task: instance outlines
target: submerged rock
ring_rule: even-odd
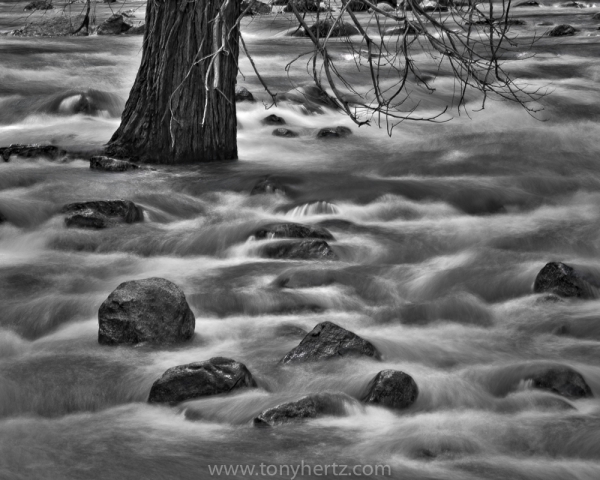
[[[359,33],[358,29],[350,23],[337,21],[334,25],[334,21],[328,19],[326,20],[321,20],[308,27],[308,31],[303,29],[295,30],[292,34],[292,36],[304,37],[308,37],[311,35],[319,38],[332,37],[343,37],[360,34]]]
[[[278,194],[285,195],[286,193],[285,188],[268,176],[266,176],[259,180],[255,185],[251,191],[249,195],[268,194]]]
[[[11,35],[21,37],[51,37],[72,35],[84,21],[84,16],[80,15],[72,17],[64,14],[57,14],[53,15],[47,14],[42,18],[37,18],[32,22],[20,29],[14,30]],[[81,30],[76,34],[80,36],[89,34]]]
[[[574,1],[572,1],[559,5],[563,8],[578,8],[580,9],[587,8],[587,5],[585,5],[581,3]]]
[[[186,300],[184,293],[177,285],[170,281],[162,278],[148,278],[148,279],[129,281],[120,284],[108,297],[102,304],[98,313],[99,327],[98,340],[100,344],[108,345],[123,344],[135,344],[143,342],[148,342],[158,344],[166,344],[187,341],[193,336],[195,328],[195,317]]]
[[[151,387],[148,402],[153,403],[168,403],[172,404],[213,395],[228,393],[237,389],[258,387],[250,372],[244,364],[228,358],[214,357],[207,361],[178,366],[168,369]]]
[[[0,147],[0,153],[4,161],[8,162],[12,156],[27,158],[44,158],[50,160],[54,160],[62,158],[66,155],[66,152],[58,147],[51,145],[41,145],[33,144],[29,145],[17,144],[11,144],[9,147]]]
[[[23,9],[25,11],[46,10],[52,9],[54,8],[52,4],[52,2],[43,0],[35,0],[37,1],[33,1],[26,5]]]
[[[278,96],[278,99],[302,105],[308,113],[323,113],[323,107],[334,109],[338,109],[339,107],[335,99],[326,92],[315,85],[310,85],[310,86],[295,88]]]
[[[266,225],[255,231],[253,235],[257,239],[286,238],[313,238],[331,240],[335,240],[331,233],[322,227],[305,225],[294,223],[279,223]]]
[[[283,118],[273,114],[271,114],[260,121],[264,125],[284,125],[287,123],[286,122]]]
[[[143,209],[132,202],[127,200],[112,200],[110,201],[93,201],[68,204],[62,208],[61,213],[68,214],[65,218],[65,225],[68,227],[100,229],[110,227],[120,223],[133,223],[143,221]]]
[[[537,1],[533,0],[528,0],[514,5],[515,9],[517,7],[540,7],[540,5]]]
[[[319,239],[311,239],[298,242],[276,242],[265,245],[261,248],[261,254],[265,257],[275,259],[302,260],[334,260],[338,257],[326,241]]]
[[[598,288],[594,279],[570,266],[560,262],[550,262],[543,267],[538,274],[534,282],[533,289],[534,293],[552,293],[562,297],[570,297],[586,299],[594,298],[598,298]]]
[[[139,165],[123,160],[116,159],[104,156],[95,156],[90,159],[90,169],[101,170],[111,172],[120,172],[139,169]]]
[[[575,399],[593,397],[592,391],[581,374],[569,367],[563,366],[559,366],[546,369],[537,373],[532,374],[523,379],[526,381],[531,382],[531,386],[534,388],[551,392],[569,399]]]
[[[254,15],[267,14],[271,13],[272,6],[257,0],[242,0],[241,7],[241,12],[245,12],[245,15]]]
[[[367,387],[367,391],[364,395],[361,400],[366,403],[372,403],[381,405],[395,409],[404,409],[409,407],[416,401],[419,391],[416,383],[411,376],[401,371],[391,370],[385,370],[379,372],[371,381]]]
[[[365,356],[374,358],[379,360],[381,356],[379,352],[370,342],[343,328],[331,322],[327,321],[318,324],[312,331],[307,334],[300,344],[283,357],[280,363],[295,363],[324,360],[342,357],[354,357]]]
[[[335,127],[329,127],[321,129],[317,134],[317,138],[344,138],[352,134],[352,131],[348,127],[342,126]]]
[[[235,91],[235,101],[238,102],[255,102],[255,100],[251,92],[249,91],[244,87],[240,86],[236,86]]]
[[[294,131],[291,130],[286,128],[278,128],[273,130],[272,135],[279,137],[292,138],[298,137],[300,135]]]
[[[561,25],[559,25],[554,28],[547,33],[547,35],[551,37],[566,36],[570,36],[575,35],[575,34],[578,30],[569,25],[565,24]]]
[[[336,394],[332,393],[320,393],[305,396],[298,400],[286,402],[266,410],[253,419],[253,424],[257,427],[271,427],[288,423],[301,421],[305,419],[321,417],[327,415],[338,416],[342,416],[346,415],[345,403],[354,401],[347,395],[340,393]]]
[[[132,28],[132,25],[124,21],[124,16],[121,14],[114,14],[97,27],[97,35],[118,35],[127,31]]]

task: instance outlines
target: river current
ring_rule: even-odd
[[[83,152],[102,146],[114,131],[141,59],[141,37],[20,38],[0,35],[0,146],[16,143],[52,143],[82,153],[82,159],[64,163],[25,159],[0,164],[0,212],[9,220],[0,226],[0,479],[210,479],[209,465],[236,464],[389,465],[392,473],[361,478],[436,479],[598,480],[600,472],[600,300],[548,302],[531,291],[535,275],[549,261],[561,261],[600,270],[600,77],[598,21],[590,18],[599,8],[562,8],[546,0],[542,7],[515,9],[513,15],[526,21],[509,68],[533,85],[551,88],[536,119],[516,105],[493,101],[480,112],[475,98],[467,105],[468,115],[451,110],[445,123],[403,122],[388,137],[385,128],[358,127],[339,112],[306,115],[299,106],[283,103],[266,111],[262,102],[238,104],[239,162],[188,167],[159,167],[154,171],[110,173],[91,172]],[[181,286],[197,318],[194,340],[174,348],[99,346],[97,311],[102,302],[122,281],[164,276]],[[353,406],[345,417],[326,417],[269,429],[254,429],[250,420],[267,407],[310,392],[342,392],[355,397],[376,373],[387,368],[408,372],[421,391],[415,404],[402,414],[374,406]],[[168,368],[217,356],[231,357],[247,365],[262,387],[171,408],[146,404],[150,386]],[[292,26],[287,16],[243,20],[245,40],[265,78],[280,92],[311,83],[304,64],[286,73],[282,66],[306,49],[308,41],[283,35]],[[269,260],[260,257],[249,234],[259,226],[273,222],[324,223],[336,239],[330,244],[340,259],[334,262]],[[383,362],[355,359],[286,367],[277,362],[317,324],[327,319],[369,340],[382,352]],[[72,201],[126,198],[145,208],[145,222],[97,231],[65,229],[59,209]],[[563,403],[550,393],[515,384],[531,367],[542,364],[571,366],[583,375],[595,397]],[[413,99],[425,113],[445,106],[455,93],[451,77],[439,78],[433,96],[415,86]],[[7,32],[24,25],[23,2],[0,2],[0,32]],[[543,38],[530,47],[538,22],[575,25],[581,31],[574,37]],[[259,120],[274,112],[302,135],[298,138],[276,138]],[[266,175],[285,186],[290,195],[249,195],[254,185]],[[266,102],[267,98],[242,54],[240,83]],[[344,139],[317,139],[319,127],[348,126],[354,134]],[[284,273],[304,279],[286,289],[273,282]],[[80,114],[73,108],[84,94],[98,107]],[[136,17],[143,20],[143,2],[128,2],[119,8],[137,8]],[[356,83],[365,82],[348,59],[347,73]],[[324,269],[337,281],[319,282]]]

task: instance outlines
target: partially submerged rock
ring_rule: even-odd
[[[285,195],[286,193],[285,188],[277,182],[268,176],[266,176],[259,180],[255,185],[251,191],[249,195],[270,194],[276,194]]]
[[[267,409],[253,419],[253,424],[257,427],[271,427],[288,423],[301,421],[305,419],[316,418],[327,415],[338,416],[343,416],[347,414],[345,404],[353,402],[353,399],[347,395],[340,393],[320,393],[318,394],[311,394],[294,401],[286,402],[271,408]]]
[[[247,90],[247,88],[240,86],[236,86],[235,91],[235,101],[238,102],[255,102],[255,100],[251,92]]]
[[[416,383],[411,376],[401,371],[391,370],[383,370],[378,373],[369,384],[366,391],[361,400],[366,403],[373,403],[395,409],[404,409],[409,407],[416,401],[419,391]]]
[[[288,138],[294,138],[299,136],[300,135],[296,132],[286,128],[277,128],[273,130],[272,135],[274,136]]]
[[[54,8],[52,4],[52,2],[43,0],[37,0],[31,2],[24,7],[23,10],[26,11],[45,10],[49,10]]]
[[[139,165],[123,160],[116,159],[104,156],[95,156],[90,159],[90,169],[106,171],[111,172],[120,172],[140,169]]]
[[[20,29],[14,30],[12,33],[13,36],[26,37],[45,37],[66,36],[71,35],[83,24],[85,16],[81,15],[71,17],[60,12],[60,14],[45,14],[43,18],[37,18]],[[82,29],[76,35],[88,35]]]
[[[0,153],[4,161],[8,162],[12,156],[27,158],[42,158],[50,160],[54,160],[65,157],[66,152],[58,147],[51,145],[41,145],[33,144],[29,145],[17,144],[11,144],[9,147],[0,147]]]
[[[67,214],[65,218],[65,225],[68,227],[102,229],[121,223],[133,223],[143,221],[143,209],[129,200],[111,200],[109,201],[93,201],[68,204],[62,208],[61,213]]]
[[[256,15],[267,14],[271,13],[272,7],[266,3],[256,0],[242,0],[241,5],[241,12],[247,15]]]
[[[178,366],[169,369],[152,385],[148,400],[151,403],[167,403],[172,404],[203,397],[228,393],[237,389],[258,387],[250,372],[244,364],[228,358],[214,357],[207,361]]]
[[[410,24],[406,27],[402,26],[398,27],[391,27],[384,30],[383,34],[391,36],[402,35],[412,35],[416,36],[422,33],[422,28],[413,24]]]
[[[123,14],[114,14],[97,27],[97,35],[118,35],[126,32],[132,28],[132,25],[126,22],[125,22]]]
[[[365,356],[380,359],[381,355],[377,349],[370,342],[347,330],[329,321],[319,323],[311,332],[310,331],[300,343],[300,344],[283,357],[281,363],[294,363],[316,361],[342,357],[356,357]]]
[[[193,336],[195,328],[195,317],[188,304],[183,292],[177,285],[170,281],[162,278],[149,278],[121,283],[108,297],[102,304],[98,312],[99,326],[98,340],[100,344],[108,345],[125,344],[135,344],[143,342],[158,344],[166,344],[182,342],[188,340]]]
[[[301,241],[290,241],[269,243],[261,247],[260,253],[265,257],[275,259],[298,260],[334,260],[338,257],[326,241],[319,239],[309,239]]]
[[[328,127],[320,129],[317,134],[317,138],[344,138],[352,134],[352,131],[348,127],[342,126],[335,127]]]
[[[276,115],[272,114],[261,120],[262,125],[285,125],[286,123],[285,119]]]
[[[572,1],[559,5],[563,8],[576,8],[580,9],[587,8],[587,5],[585,5],[581,3],[574,1]]]
[[[273,4],[276,5],[285,5],[283,12],[293,12],[292,4],[294,5],[297,11],[301,13],[308,12],[316,12],[321,10],[320,6],[320,2],[317,0],[275,0]]]
[[[288,101],[293,103],[302,105],[308,113],[323,113],[323,107],[334,109],[338,109],[339,107],[335,99],[326,92],[315,85],[310,85],[310,86],[294,88],[287,92],[278,96],[278,99],[282,101]]]
[[[574,35],[577,31],[577,29],[576,29],[570,25],[564,24],[563,25],[559,25],[554,28],[548,32],[547,31],[547,35],[551,37],[566,36],[570,36]]]
[[[330,240],[334,240],[333,236],[329,231],[322,227],[306,225],[295,223],[275,223],[273,224],[265,225],[254,232],[253,236],[257,239],[288,238],[312,238]]]
[[[534,282],[533,289],[534,293],[552,293],[564,297],[570,297],[586,299],[595,298],[599,296],[598,286],[595,280],[590,276],[583,272],[561,262],[550,262],[543,267],[538,274]]]
[[[320,20],[308,27],[308,31],[302,28],[293,32],[292,36],[307,37],[312,36],[320,38],[331,37],[345,37],[359,34],[358,29],[353,25],[349,23],[339,21],[335,22],[332,20],[327,19],[325,20]]]
[[[540,7],[540,5],[537,1],[533,0],[528,0],[514,5],[515,9],[517,7]]]
[[[592,397],[593,393],[581,374],[569,367],[563,366],[557,366],[544,369],[542,371],[528,375],[524,380],[532,383],[530,387],[551,392],[569,399],[576,399]]]

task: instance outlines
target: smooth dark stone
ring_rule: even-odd
[[[68,214],[65,218],[65,224],[67,227],[88,228],[93,228],[97,229],[110,227],[120,223],[133,223],[143,221],[143,209],[132,202],[127,200],[112,200],[110,201],[93,201],[69,204],[62,208],[61,213]]]
[[[333,235],[323,227],[305,225],[294,223],[282,223],[278,224],[270,224],[262,227],[255,231],[253,235],[257,239],[288,238],[312,238],[330,240],[334,240]]]
[[[148,399],[148,403],[167,403],[172,404],[208,396],[223,394],[242,388],[253,388],[257,385],[250,372],[244,364],[231,359],[220,357],[215,357],[207,361],[178,366],[169,369],[152,385]]]
[[[261,122],[264,125],[285,125],[286,123],[284,119],[283,118],[273,114],[271,114],[263,119]]]
[[[317,137],[322,138],[343,138],[348,136],[352,134],[352,131],[348,127],[340,126],[335,127],[329,127],[319,130]]]
[[[193,336],[195,328],[195,317],[186,300],[184,293],[177,285],[170,281],[162,278],[150,278],[141,280],[128,281],[121,284],[114,290],[102,304],[98,312],[99,326],[98,342],[105,345],[124,344],[135,344],[143,342],[148,342],[158,344],[167,344],[181,342],[188,340]]]
[[[299,134],[294,131],[291,130],[286,128],[278,128],[273,130],[272,135],[279,137],[290,138],[295,138],[299,136]]]
[[[326,241],[319,239],[310,239],[302,241],[294,242],[289,241],[285,242],[276,242],[265,245],[261,248],[261,255],[268,258],[277,259],[302,260],[336,260],[337,256]]]
[[[30,145],[13,144],[9,146],[0,148],[0,153],[4,161],[7,163],[12,155],[25,158],[43,158],[53,160],[66,155],[65,151],[53,145],[38,145],[34,144]]]
[[[347,395],[341,393],[337,394],[329,393],[320,393],[318,394],[312,394],[295,401],[286,402],[266,410],[253,419],[253,424],[257,427],[271,427],[288,423],[297,422],[307,419],[316,418],[327,415],[338,416],[343,416],[347,414],[345,407],[345,403],[354,401]]]
[[[362,402],[378,404],[395,409],[404,409],[410,407],[417,399],[419,392],[417,385],[411,376],[401,371],[391,370],[385,370],[379,372],[371,381],[367,387],[367,391],[362,398]]]
[[[566,36],[570,36],[575,35],[576,31],[578,30],[569,25],[565,24],[557,26],[548,32],[547,35],[551,37]]]
[[[116,159],[104,156],[95,156],[90,159],[90,169],[101,170],[111,172],[121,172],[131,170],[136,170],[140,168],[139,165],[123,160]]]
[[[569,367],[563,366],[556,366],[558,367],[549,368],[537,373],[531,375],[523,379],[532,382],[532,387],[534,388],[551,392],[569,399],[575,399],[593,397],[592,391],[581,374]]]
[[[550,262],[543,267],[538,274],[534,282],[533,289],[533,293],[552,293],[562,297],[570,297],[586,299],[597,298],[599,294],[597,283],[592,277],[570,266],[560,262]]]
[[[380,360],[381,356],[379,352],[370,342],[343,328],[331,322],[327,321],[318,324],[312,331],[307,334],[300,344],[283,357],[281,363],[294,363],[316,361],[342,357],[354,357],[365,356],[374,358]]]
[[[235,101],[238,102],[251,102],[251,103],[255,102],[254,96],[253,96],[251,92],[247,90],[247,88],[240,86],[236,86],[235,91]]]

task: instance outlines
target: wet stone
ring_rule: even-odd
[[[66,214],[65,219],[65,225],[68,227],[97,229],[107,228],[122,223],[133,223],[143,221],[143,209],[132,202],[127,200],[111,200],[109,201],[93,201],[68,204],[61,209],[61,213]]]
[[[266,225],[256,230],[252,235],[257,239],[291,238],[312,238],[330,240],[334,240],[333,236],[329,231],[322,227],[306,225],[294,223],[279,223]]]
[[[291,130],[286,128],[278,128],[273,130],[272,135],[274,136],[288,138],[295,138],[299,136],[299,134],[294,131]]]
[[[317,138],[344,138],[352,134],[352,131],[348,127],[340,126],[335,127],[329,127],[321,129],[317,134]]]
[[[104,156],[95,156],[90,159],[90,169],[99,170],[110,172],[121,172],[140,169],[139,165],[123,160],[116,159]]]
[[[263,257],[275,259],[298,260],[336,260],[338,257],[326,241],[319,239],[310,239],[297,242],[273,242],[261,247],[260,252]]]
[[[416,401],[419,391],[416,383],[411,376],[401,371],[391,370],[382,370],[371,381],[367,387],[367,391],[362,399],[363,402],[377,404],[395,409],[404,409],[409,407]]]
[[[287,123],[286,122],[283,118],[273,114],[264,118],[261,122],[264,125],[284,125]]]

